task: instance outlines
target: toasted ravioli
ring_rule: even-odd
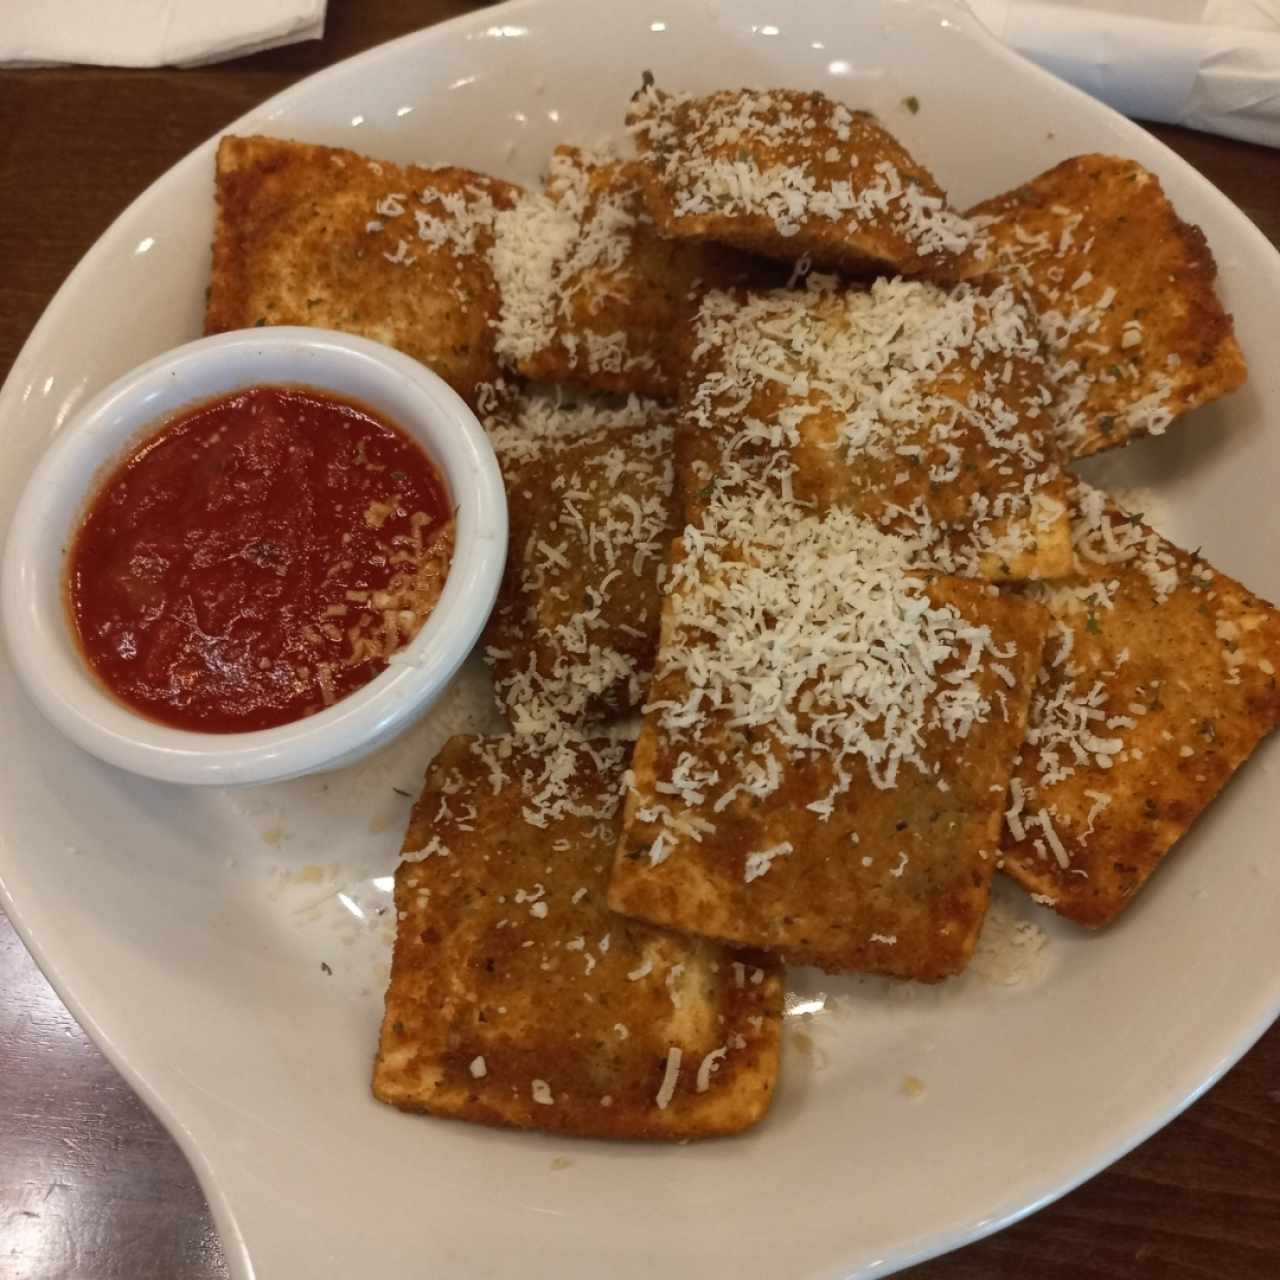
[[[1071,570],[1071,555],[1064,480],[1046,407],[1049,397],[1034,319],[1011,285],[970,282],[947,289],[922,281],[878,280],[868,288],[843,286],[830,277],[811,277],[805,290],[711,292],[703,301],[692,334],[693,354],[680,409],[680,472],[691,520],[718,493],[763,484],[824,509],[840,504],[913,541],[917,563],[945,573],[1002,580],[1058,576]]]
[[[869,113],[854,111],[822,94],[781,90],[727,90],[703,96],[671,95],[647,85],[633,99],[627,119],[637,145],[649,210],[661,233],[674,238],[718,242],[786,261],[806,260],[854,273],[948,273],[972,241],[972,227],[949,206],[938,183]]]
[[[1171,849],[1267,734],[1280,722],[1280,612],[1195,556],[1178,549],[1094,490],[1081,485],[1075,499],[1075,538],[1080,570],[1071,580],[1032,587],[1054,618],[1031,709],[1029,731],[1013,781],[1004,837],[1004,870],[1061,914],[1086,926],[1104,925],[1122,911]]]
[[[511,204],[519,188],[462,168],[429,169],[374,161],[350,151],[271,138],[226,136],[219,145],[216,170],[217,210],[205,330],[208,334],[260,325],[303,325],[335,329],[374,339],[405,352],[444,377],[465,398],[473,402],[478,384],[497,378],[493,325],[498,315],[498,294],[489,259],[494,215]]]
[[[988,901],[1009,774],[1024,728],[1032,681],[1040,662],[1047,615],[1030,601],[1001,599],[984,584],[943,578],[925,585],[902,573],[903,547],[845,509],[811,516],[755,496],[718,503],[677,545],[653,685],[636,749],[608,902],[618,912],[695,934],[776,951],[789,962],[935,981],[962,970],[971,956]]]
[[[783,986],[778,966],[764,957],[731,951],[617,917],[605,905],[608,860],[617,837],[625,746],[560,737],[554,746],[510,738],[451,738],[432,764],[406,836],[395,894],[399,925],[373,1084],[375,1096],[398,1107],[482,1123],[601,1137],[684,1139],[734,1133],[758,1122],[769,1106],[777,1070]]]
[[[1215,291],[1216,266],[1201,229],[1179,219],[1155,176],[1134,161],[1103,155],[1087,155],[1068,160],[1019,188],[978,205],[968,215],[983,229],[979,249],[971,256],[970,270],[1001,273],[1030,292],[1052,357],[1057,393],[1055,411],[1066,452],[1081,458],[1143,435],[1162,433],[1175,418],[1242,385],[1247,371],[1231,322]]]
[[[659,577],[676,524],[670,413],[654,408],[646,423],[607,426],[573,444],[545,449],[535,458],[508,470],[509,551],[498,601],[485,633],[485,653],[493,671],[498,701],[518,731],[534,732],[551,717],[570,724],[611,717],[639,706],[647,691],[657,640],[660,608]],[[605,417],[631,417],[625,410]]]
[[[684,350],[681,340],[703,289],[731,283],[747,270],[748,260],[728,249],[660,237],[645,207],[637,164],[562,146],[552,157],[545,194],[528,194],[498,220],[495,256],[502,300],[496,347],[504,361],[525,377],[552,383],[572,382],[604,392],[673,397],[678,387]]]
[[[528,466],[603,431],[642,431],[667,418],[671,410],[654,400],[640,396],[612,397],[563,386],[526,385],[501,379],[481,388],[477,412],[500,463],[508,490],[514,488],[515,478]]]

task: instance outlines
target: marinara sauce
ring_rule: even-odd
[[[270,728],[307,716],[365,685],[418,630],[440,596],[452,552],[453,516],[443,483],[426,454],[396,427],[364,409],[309,388],[258,386],[192,409],[163,427],[114,470],[93,499],[70,548],[67,584],[70,610],[88,663],[114,694],[133,709],[173,727],[206,732],[236,732]]]

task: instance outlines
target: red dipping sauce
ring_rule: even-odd
[[[102,682],[127,706],[174,728],[220,733],[267,729],[305,717],[360,688],[384,669],[391,656],[417,633],[442,591],[453,549],[452,507],[440,476],[422,449],[395,426],[362,408],[309,388],[260,386],[196,407],[167,424],[133,451],[96,492],[69,551],[67,584],[69,607],[87,660]]]

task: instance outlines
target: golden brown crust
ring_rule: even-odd
[[[923,539],[923,557],[942,571],[1000,581],[1061,576],[1072,568],[1065,482],[1045,405],[1050,398],[1032,316],[1012,287],[979,279],[948,290],[919,281],[878,281],[869,289],[842,285],[796,290],[710,292],[694,324],[691,358],[677,428],[677,480],[693,522],[734,459],[762,475],[788,460],[795,497],[820,509],[846,506],[886,529]],[[763,424],[752,440],[743,439],[744,423]]]
[[[1076,512],[1077,537],[1096,552],[1116,543],[1129,549],[1129,559],[1105,563],[1081,554],[1077,577],[1036,589],[1056,619],[1033,703],[1031,731],[1015,773],[1020,792],[1004,835],[1004,870],[1067,918],[1094,928],[1115,919],[1264,737],[1280,723],[1280,613],[1202,560],[1173,546],[1096,493],[1093,516]],[[1038,818],[1045,812],[1062,854]]]
[[[682,370],[683,336],[704,289],[728,284],[751,270],[751,261],[723,247],[670,239],[659,235],[644,205],[641,169],[633,162],[602,159],[575,147],[561,146],[554,153],[547,190],[559,210],[574,221],[576,232],[550,274],[546,304],[549,314],[547,341],[515,362],[521,375],[543,382],[572,382],[603,392],[673,398],[678,388]]]
[[[977,205],[968,216],[984,227],[985,255],[972,254],[968,269],[1006,275],[1029,291],[1040,314],[1047,339],[1063,369],[1058,395],[1064,444],[1072,457],[1083,457],[1165,429],[1171,420],[1242,385],[1247,370],[1228,315],[1215,292],[1216,266],[1201,229],[1180,220],[1155,176],[1133,161],[1104,155],[1087,155],[1067,160],[1021,187]]]
[[[633,98],[627,121],[636,138],[649,209],[662,235],[688,240],[717,242],[793,263],[803,258],[855,274],[947,274],[970,241],[964,221],[947,207],[944,193],[930,174],[867,112],[854,112],[821,94],[781,90],[726,90],[701,97],[673,96],[648,87]]]
[[[563,720],[580,723],[614,717],[640,706],[647,692],[657,641],[660,607],[658,575],[677,526],[673,495],[672,432],[668,413],[655,409],[648,424],[606,428],[562,448],[550,447],[534,459],[505,467],[509,518],[509,549],[501,589],[484,636],[486,656],[493,671],[499,704],[517,722],[521,704],[535,699],[553,705]]]
[[[848,789],[822,814],[825,800],[836,794],[837,769],[830,754],[790,754],[764,731],[734,729],[729,710],[708,715],[690,737],[672,737],[651,710],[634,751],[629,794],[608,899],[616,911],[685,931],[776,951],[790,963],[813,964],[832,972],[864,971],[934,982],[964,969],[972,953],[989,898],[1009,768],[1024,732],[1031,682],[1040,662],[1046,619],[1040,607],[990,596],[981,584],[939,579],[927,589],[932,604],[952,606],[966,619],[989,627],[997,647],[1014,646],[1006,667],[1012,687],[989,665],[976,677],[994,712],[956,742],[938,727],[928,733],[921,755],[933,776],[904,765],[892,787],[876,786],[860,764]],[[698,641],[678,630],[669,598],[650,707],[686,702],[691,689],[684,676],[664,670],[663,652]],[[780,783],[763,799],[743,789],[750,764],[760,765],[762,751],[776,762]],[[698,804],[680,804],[664,781],[678,773],[707,780]],[[753,854],[779,850],[762,873],[750,865]],[[674,809],[674,826],[652,816],[662,806]],[[667,849],[656,865],[651,851],[660,837]]]
[[[488,260],[493,211],[509,206],[518,188],[464,169],[430,169],[373,161],[350,151],[269,138],[226,136],[218,147],[216,171],[217,209],[205,333],[263,325],[293,324],[332,328],[393,345],[439,373],[465,398],[474,402],[477,385],[498,377],[492,328],[498,309],[497,291]]]
[[[409,826],[395,888],[399,925],[373,1086],[376,1097],[399,1107],[482,1123],[599,1137],[686,1139],[733,1133],[759,1122],[769,1106],[777,1070],[782,998],[781,971],[764,957],[734,952],[613,916],[605,906],[607,863],[619,827],[616,814],[625,751],[606,742],[569,744],[554,762],[545,750],[514,739],[453,738],[434,761]],[[566,804],[535,827],[527,816],[538,807],[550,765]],[[663,1094],[673,1047],[681,1053],[668,1101]]]

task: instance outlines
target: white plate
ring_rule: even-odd
[[[1088,938],[1050,919],[1049,971],[1039,983],[1003,990],[972,979],[905,1001],[874,982],[800,982],[841,993],[841,1013],[815,1019],[816,1054],[789,1047],[776,1108],[761,1129],[740,1139],[674,1148],[563,1141],[403,1116],[370,1100],[367,1083],[381,1003],[382,923],[366,929],[333,892],[365,911],[381,904],[408,802],[390,788],[414,789],[430,750],[464,715],[466,692],[403,741],[353,772],[245,793],[188,792],[122,775],[69,747],[20,696],[7,662],[0,664],[0,718],[10,750],[0,781],[4,904],[71,1010],[179,1139],[208,1194],[235,1277],[559,1275],[563,1277],[875,1276],[979,1236],[1046,1202],[1123,1153],[1195,1097],[1251,1044],[1280,1009],[1280,904],[1272,846],[1280,811],[1276,748],[1265,748],[1117,927]],[[1280,363],[1271,358],[1280,259],[1240,212],[1149,135],[998,47],[956,3],[736,0],[602,6],[594,0],[534,0],[461,18],[330,69],[266,104],[236,127],[344,145],[392,158],[455,162],[532,179],[554,142],[616,135],[626,95],[647,67],[666,85],[705,89],[743,82],[820,88],[878,112],[963,204],[1010,186],[1070,154],[1106,149],[1135,157],[1159,173],[1183,214],[1206,228],[1253,372],[1245,391],[1125,455],[1117,469],[1158,489],[1171,533],[1272,599],[1280,595],[1273,479],[1280,471]],[[0,496],[5,519],[36,459],[74,404],[128,367],[199,332],[212,216],[212,144],[204,145],[155,184],[109,230],[72,275],[29,340],[0,397],[6,453]],[[339,864],[333,880],[310,882],[307,864]],[[905,1074],[926,1082],[922,1099],[902,1094]]]

